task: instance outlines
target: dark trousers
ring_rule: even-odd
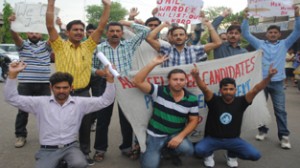
[[[104,92],[106,87],[106,80],[104,78],[97,76],[92,75],[90,79],[90,84],[89,84],[91,91],[93,97],[97,97],[101,96]],[[94,112],[92,114],[91,120],[91,124],[93,124],[97,118],[97,113],[101,110]]]
[[[108,128],[110,123],[114,105],[114,103],[111,104],[111,105],[103,109],[96,113],[97,117],[97,123],[95,141],[94,148],[98,151],[103,152],[107,151],[108,145]],[[130,124],[124,115],[122,110],[118,104],[119,118],[121,128],[122,138],[122,143],[119,147],[120,150],[125,151],[130,150],[132,145],[132,139],[133,133],[132,128]]]
[[[49,83],[19,83],[18,87],[18,91],[20,95],[31,96],[38,96],[49,95],[51,94],[49,86]],[[26,128],[28,121],[28,113],[23,111],[19,109],[18,113],[16,117],[15,126],[15,133],[16,137],[27,137],[27,133],[28,133]]]
[[[83,153],[84,154],[86,155],[90,153],[90,140],[91,122],[91,117],[93,113],[89,113],[83,117],[79,131],[79,138],[80,148]],[[72,91],[71,94],[73,96],[90,97],[89,90],[88,86],[87,88],[76,90]]]

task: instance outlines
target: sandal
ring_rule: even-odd
[[[139,145],[135,145],[134,149],[133,149],[130,151],[126,152],[122,152],[123,155],[133,160],[137,160],[139,158],[140,154],[140,149]]]
[[[139,146],[137,147],[136,148],[132,150],[132,154],[130,158],[133,160],[137,160],[139,158],[140,154],[140,147]]]
[[[104,160],[104,153],[102,153],[96,152],[93,158],[95,160],[93,161],[100,162],[103,160]]]

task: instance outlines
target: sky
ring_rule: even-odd
[[[56,7],[60,8],[60,13],[59,15],[63,22],[66,23],[72,20],[79,19],[85,21],[86,21],[85,16],[84,7],[88,5],[95,5],[93,4],[99,5],[101,4],[101,0],[56,0]],[[156,7],[156,0],[111,0],[114,1],[119,2],[123,5],[122,6],[129,10],[129,9],[133,7],[137,7],[139,9],[140,13],[138,17],[136,17],[145,20],[152,15],[151,14],[152,9]],[[247,3],[247,0],[203,0],[204,2],[204,8],[210,7],[223,6],[229,7],[232,8],[233,12],[238,12],[242,10],[246,7]],[[7,0],[5,1],[9,3],[14,7],[16,3],[20,2],[35,3],[39,2],[43,3],[47,3],[49,1],[45,0]],[[2,11],[4,0],[0,0],[0,10]]]

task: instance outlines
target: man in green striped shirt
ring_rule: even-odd
[[[186,90],[184,88],[187,82],[186,79],[186,73],[180,69],[174,69],[168,73],[168,86],[161,86],[150,83],[146,80],[147,75],[151,72],[154,67],[162,63],[169,58],[166,56],[157,56],[148,64],[136,74],[133,83],[143,92],[151,95],[153,100],[153,113],[149,122],[147,130],[147,138],[146,142],[147,146],[146,151],[142,154],[141,163],[143,168],[155,168],[159,167],[160,157],[160,152],[163,147],[166,146],[171,149],[176,155],[181,154],[192,155],[194,151],[192,143],[185,137],[194,130],[198,123],[199,118],[198,115],[198,104],[197,97]]]

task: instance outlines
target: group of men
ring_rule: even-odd
[[[108,22],[111,0],[102,0],[104,10],[97,27],[90,26],[86,27],[87,37],[83,42],[85,27],[84,23],[79,20],[74,20],[67,24],[66,29],[67,40],[62,39],[54,26],[54,12],[55,0],[48,0],[46,16],[46,24],[49,36],[49,41],[41,41],[41,34],[35,33],[27,33],[28,40],[23,40],[19,34],[11,30],[11,34],[19,52],[21,62],[14,62],[10,64],[10,72],[5,87],[5,97],[8,102],[19,109],[16,120],[16,133],[17,140],[14,146],[18,148],[25,145],[27,134],[26,126],[29,112],[36,116],[39,129],[40,149],[36,155],[36,167],[55,167],[63,160],[71,167],[86,167],[104,159],[108,146],[108,128],[111,120],[114,104],[119,102],[115,98],[114,77],[96,56],[101,51],[114,66],[121,75],[127,75],[132,70],[139,70],[132,81],[141,91],[152,96],[153,102],[153,113],[149,122],[147,130],[146,151],[141,154],[141,168],[154,168],[159,167],[162,149],[168,148],[170,153],[177,156],[182,154],[203,156],[205,167],[214,167],[213,151],[221,149],[227,150],[227,164],[231,167],[238,167],[237,158],[249,160],[257,160],[262,156],[253,146],[240,138],[243,113],[252,102],[257,93],[264,89],[266,96],[271,95],[278,128],[278,137],[281,142],[281,148],[290,149],[289,134],[286,115],[283,82],[285,78],[284,65],[286,52],[300,36],[299,8],[295,7],[295,29],[287,39],[280,40],[280,29],[276,26],[269,26],[266,36],[267,40],[259,40],[249,33],[246,9],[245,17],[241,26],[234,24],[227,29],[226,41],[222,41],[212,24],[206,18],[203,23],[209,31],[211,42],[204,45],[185,45],[188,38],[185,28],[178,26],[171,27],[168,32],[168,42],[159,39],[159,34],[162,29],[171,25],[167,22],[163,23],[156,17],[151,17],[143,25],[128,21]],[[263,49],[263,80],[257,84],[246,94],[240,97],[235,97],[236,87],[235,79],[225,78],[220,81],[220,90],[221,96],[214,95],[199,76],[199,71],[196,65],[192,68],[191,73],[200,89],[203,93],[209,110],[205,130],[205,137],[194,146],[187,137],[197,126],[199,119],[197,97],[185,89],[186,82],[186,73],[176,66],[195,63],[207,60],[207,52],[214,50],[214,60],[248,52],[239,45],[241,35],[256,49]],[[119,104],[118,108],[122,138],[122,143],[119,148],[124,156],[134,159],[139,158],[139,146],[137,141],[133,147],[133,131]],[[160,86],[148,82],[145,77],[156,67],[162,68],[169,67],[175,68],[168,73],[168,86]],[[95,142],[95,155],[90,159],[90,137],[91,125],[97,119]],[[50,52],[55,54],[56,73],[50,76]],[[268,130],[267,126],[261,125],[256,140],[264,140]],[[129,36],[122,40],[125,27],[131,29]],[[131,20],[139,13],[133,10],[129,13]],[[106,31],[107,40],[101,42],[100,37]],[[220,120],[225,114],[231,118],[227,122]],[[15,16],[11,15],[10,22],[15,21]],[[91,98],[89,91],[91,87],[92,95],[97,97]]]

